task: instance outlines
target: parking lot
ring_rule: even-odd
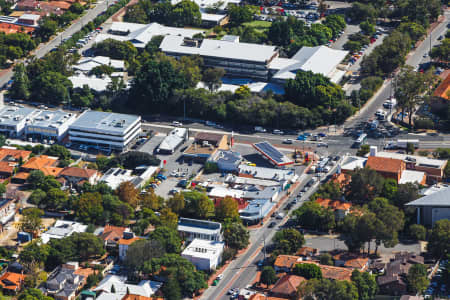
[[[183,160],[182,153],[192,142],[192,139],[180,146],[173,154],[169,155],[158,154],[155,150],[164,138],[165,134],[156,134],[145,143],[140,146],[137,150],[155,155],[164,162],[164,175],[168,178],[162,181],[155,189],[155,193],[160,196],[165,198],[169,197],[170,191],[175,189],[180,191],[182,188],[176,186],[182,179],[189,179],[201,169],[202,165],[197,163]]]

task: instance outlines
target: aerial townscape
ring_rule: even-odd
[[[395,300],[450,299],[450,11],[445,0],[0,0],[0,300],[301,300]]]

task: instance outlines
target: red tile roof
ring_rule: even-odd
[[[106,225],[104,228],[103,232],[99,237],[104,240],[107,241],[118,241],[122,238],[123,234],[123,233],[126,229],[126,227],[121,227],[109,225]]]
[[[22,33],[26,33],[28,34],[34,31],[36,29],[32,27],[22,26],[20,26],[15,24],[5,23],[0,23],[0,32],[4,32],[5,34]]]
[[[19,161],[21,157],[24,162],[27,161],[29,157],[32,152],[30,151],[14,149],[2,148],[0,148],[0,160],[2,161],[6,159],[11,160]]]
[[[274,265],[275,267],[284,268],[292,268],[292,266],[300,260],[300,257],[296,256],[288,255],[279,255],[276,259]]]
[[[136,237],[129,239],[125,239],[121,238],[118,242],[119,245],[130,245],[134,242],[141,239],[142,238]]]
[[[26,180],[29,177],[30,173],[26,172],[20,172],[16,173],[13,177],[13,178],[18,179]]]
[[[49,157],[45,155],[42,155],[38,157],[33,157],[26,162],[26,163],[22,165],[22,168],[25,169],[40,170],[45,167],[53,167],[51,166],[57,165],[56,164],[58,160],[54,158]]]
[[[369,156],[367,161],[366,164],[366,168],[368,167],[378,172],[394,173],[398,174],[402,171],[402,167],[404,163],[402,160],[398,159],[389,158],[383,157]]]
[[[40,169],[44,174],[46,176],[52,176],[57,177],[63,169],[62,168],[54,167],[44,167]]]
[[[296,292],[299,285],[306,280],[304,277],[293,275],[286,275],[281,278],[278,281],[275,285],[271,290],[271,293],[278,295],[282,295],[288,297],[295,295]]]
[[[12,290],[16,291],[21,288],[21,286],[26,276],[22,274],[15,273],[9,272],[5,272],[0,278],[0,286],[4,289]]]
[[[435,90],[433,94],[434,97],[437,97],[449,100],[448,93],[450,90],[450,76],[447,76]]]
[[[351,279],[351,275],[354,269],[348,268],[331,266],[327,265],[322,265],[316,262],[310,261],[300,261],[296,263],[298,264],[305,263],[315,264],[319,266],[322,272],[323,279],[324,278],[336,280],[346,280],[350,281]]]
[[[67,176],[81,178],[88,179],[90,178],[97,173],[97,170],[89,169],[85,168],[73,167],[67,167],[63,169],[59,175],[62,176]]]
[[[12,163],[4,161],[0,161],[0,173],[6,173],[12,175],[15,167],[14,164],[15,163]]]
[[[352,204],[347,202],[343,202],[338,200],[325,199],[321,198],[318,198],[317,197],[316,202],[323,207],[332,209],[333,210],[349,210],[352,206]]]

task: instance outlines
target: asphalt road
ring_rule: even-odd
[[[55,36],[48,42],[44,44],[40,44],[32,53],[35,57],[40,58],[46,54],[52,49],[58,46],[64,38],[71,36],[77,32],[85,25],[96,17],[102,12],[106,10],[108,4],[113,4],[105,0],[101,0],[96,4],[94,8],[88,10],[80,19],[76,20],[63,32],[59,33]],[[0,86],[2,86],[12,79],[13,75],[13,71],[12,70],[4,72],[0,78]]]

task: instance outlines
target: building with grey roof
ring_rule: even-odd
[[[54,111],[44,110],[39,110],[32,120],[31,118],[28,122],[25,129],[25,134],[27,138],[37,139],[40,140],[44,139],[48,140],[61,141],[65,136],[68,130],[69,125],[73,123],[76,119],[76,115],[72,113],[68,113],[61,110]]]
[[[106,150],[113,150],[122,151],[127,150],[132,142],[137,138],[141,132],[141,117],[134,115],[114,113],[94,111],[89,110],[82,113],[76,121],[69,126],[69,137],[71,142],[88,145],[97,149]]]
[[[108,39],[112,39],[122,41],[129,41],[137,48],[144,48],[151,39],[156,36],[162,36],[171,35],[192,38],[196,34],[203,33],[203,30],[181,28],[165,26],[155,22],[148,24],[143,24],[124,22],[113,22],[110,28],[106,34],[101,33],[96,37],[95,42],[98,43]]]
[[[255,199],[257,200],[250,201],[248,205],[243,209],[239,210],[240,217],[242,221],[248,224],[253,224],[257,223],[265,217],[271,210],[275,204],[269,199]]]
[[[180,218],[179,220],[177,229],[180,234],[185,240],[190,241],[197,239],[209,240],[214,241],[222,241],[223,238],[221,233],[222,227],[221,223],[210,221],[194,219],[184,218]]]
[[[41,235],[41,239],[44,244],[48,243],[52,239],[61,239],[69,236],[74,233],[78,233],[85,232],[88,226],[77,222],[71,221],[57,220],[54,225]]]
[[[162,141],[158,147],[156,152],[163,154],[171,154],[175,152],[177,148],[181,146],[182,144],[188,140],[188,129],[186,128],[176,128],[169,132],[169,133]]]
[[[413,201],[406,204],[406,206],[413,207],[417,208],[417,223],[429,226],[433,226],[435,222],[444,219],[450,219],[450,187],[446,188],[438,191]]]
[[[225,172],[234,172],[238,171],[238,167],[242,161],[243,159],[240,153],[232,151],[226,150],[218,150],[210,159],[210,160],[216,163],[220,171]]]
[[[234,77],[238,77],[251,78],[265,80],[269,79],[269,63],[278,56],[278,52],[275,46],[236,42],[227,40],[220,40],[204,39],[202,40],[186,38],[182,36],[169,35],[171,36],[165,36],[160,46],[161,51],[167,55],[179,58],[183,56],[200,55],[203,59],[205,67],[218,67],[223,68],[226,72],[227,76]]]
[[[5,106],[0,109],[0,132],[8,137],[15,138],[20,138],[24,135],[27,122],[31,120],[35,116],[40,112],[34,108],[15,106]]]

